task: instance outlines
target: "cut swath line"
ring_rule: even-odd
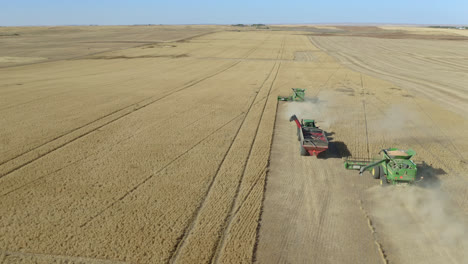
[[[195,144],[190,148],[179,155],[164,166],[154,173],[147,177],[128,191],[123,195],[106,207],[98,213],[82,224],[81,223],[80,227],[84,227],[98,217],[103,213],[112,207],[118,202],[123,200],[126,197],[135,191],[141,186],[145,184],[145,183],[156,175],[158,174],[168,167],[176,161],[195,148],[199,145],[206,140],[211,138],[211,136],[219,131],[238,118],[243,115],[245,114],[243,113],[239,115],[238,115],[202,139]]]
[[[85,124],[68,131],[45,142],[35,147],[6,160],[0,162],[0,166],[6,163],[22,156],[29,153],[54,141],[61,138],[66,136],[78,130],[90,125],[119,112],[128,109],[138,110],[139,104],[152,99],[156,96],[149,97],[116,110],[101,117]],[[172,94],[182,90],[190,87],[225,71],[241,62],[242,61],[238,61],[233,64],[229,65],[227,68],[217,72],[216,73],[202,78],[198,80],[193,80],[185,84],[182,89],[175,91],[157,99],[156,101],[164,98]],[[257,47],[248,51],[245,55],[247,57],[249,56],[259,48]],[[154,102],[150,102],[150,104]],[[2,176],[0,173],[0,177]]]
[[[259,239],[260,224],[262,220],[263,212],[263,208],[264,204],[267,185],[268,184],[267,182],[268,172],[266,172],[264,181],[263,190],[260,209],[259,216],[255,233],[255,243],[254,243],[251,255],[251,263],[255,263],[257,259],[256,258],[256,254],[258,249]],[[275,114],[273,124],[273,128],[271,134],[271,139],[269,153],[273,152],[272,151],[274,136],[277,119],[278,113],[278,104],[279,102],[277,101],[275,109]],[[271,155],[268,160],[267,167],[265,168],[269,168]],[[249,193],[250,195],[250,190]]]
[[[360,93],[363,97],[361,100],[363,107],[365,123],[366,138],[367,154],[367,155],[370,160],[370,153],[369,142],[368,129],[367,114],[366,109],[366,105],[364,89],[362,74],[361,72],[360,77],[360,79],[362,92]]]
[[[376,231],[371,219],[367,212],[364,208],[362,202],[362,200],[359,200],[359,203],[360,209],[367,221],[368,226],[372,236],[374,242],[377,248],[382,261],[384,264],[388,264],[389,263],[384,249],[383,248],[382,244],[378,241]]]
[[[124,142],[138,135],[141,132],[136,132],[131,135],[123,139],[118,141],[109,147],[101,150],[99,150],[84,157],[67,164],[64,166],[59,168],[48,174],[46,174],[31,181],[18,187],[0,195],[0,197],[2,197],[12,193],[26,187],[43,179],[46,178],[53,176],[54,174],[59,172],[81,161],[88,159],[88,158],[96,155],[105,151],[110,148],[111,148],[115,145],[119,145]],[[190,123],[186,126],[190,126],[209,116],[215,112],[211,112],[207,114],[206,114]]]
[[[183,87],[168,94],[151,101],[142,105],[137,105],[140,103],[149,99],[146,99],[131,105],[115,111],[89,123],[74,129],[34,148],[35,149],[30,150],[1,163],[0,162],[0,166],[5,164],[8,162],[18,158],[48,144],[53,144],[57,140],[66,136],[72,133],[95,123],[105,118],[117,113],[121,111],[129,111],[120,115],[84,133],[48,150],[41,154],[24,162],[19,165],[14,167],[3,173],[0,173],[0,178],[12,173],[53,152],[95,131],[114,122],[115,122],[122,118],[146,107],[176,93],[192,87],[197,84],[224,72],[230,69],[240,63],[239,61],[232,64],[224,69]]]
[[[237,212],[241,207],[243,203],[247,198],[250,194],[250,189],[245,199],[241,203],[237,210],[235,211],[235,207],[239,194],[241,185],[244,179],[248,165],[250,161],[251,154],[257,138],[259,128],[262,122],[264,114],[271,92],[276,80],[281,67],[281,62],[279,62],[276,72],[270,85],[262,110],[255,132],[255,135],[252,141],[246,161],[243,168],[242,175],[237,186],[236,192],[234,198],[231,203],[230,213],[229,214],[225,221],[224,230],[221,236],[217,241],[217,246],[215,251],[211,258],[211,262],[218,263],[221,255],[221,251],[225,246],[227,233],[230,229],[233,219]],[[283,39],[282,45],[277,56],[278,59],[281,56],[282,59],[285,43],[285,39]],[[253,189],[253,187],[260,178],[261,174],[260,174],[251,189]],[[266,169],[265,167],[262,171],[262,174]],[[275,63],[274,68],[275,68],[277,63]]]
[[[235,203],[238,197],[240,189],[241,184],[244,179],[246,170],[250,161],[251,154],[258,134],[258,130],[260,126],[262,118],[263,117],[265,108],[269,98],[266,98],[264,106],[261,115],[261,117],[257,125],[254,138],[252,141],[246,161],[243,168],[242,175],[238,183],[236,191],[234,198],[231,203],[230,213],[226,219],[227,223],[225,223],[224,231],[220,238],[218,239],[217,243],[218,245],[214,255],[211,257],[212,262],[217,263],[220,256],[220,252],[222,248],[224,248],[226,236],[233,219],[234,214],[235,216],[234,209]],[[269,94],[272,87],[277,74],[276,74],[271,86],[270,85]],[[279,71],[279,66],[278,69]]]
[[[242,61],[238,61],[221,70],[195,81],[193,81],[185,85],[181,88],[149,102],[141,105],[140,104],[146,101],[153,99],[155,96],[150,97],[116,110],[97,119],[71,130],[33,148],[4,161],[0,162],[0,166],[1,166],[11,161],[21,157],[48,144],[53,144],[57,140],[62,138],[74,132],[96,123],[112,115],[117,114],[118,116],[108,122],[89,131],[62,144],[57,147],[43,153],[30,160],[11,169],[4,173],[0,173],[0,178],[9,174],[58,149],[94,131],[118,120],[130,114],[169,96],[176,93],[194,86],[195,85],[206,80],[224,72],[232,68]],[[246,52],[245,57],[249,56],[258,49],[258,46]],[[118,113],[122,111],[131,111],[126,113]],[[262,45],[266,40],[259,44]]]
[[[57,255],[38,253],[18,252],[6,251],[0,250],[0,263],[4,263],[4,262],[8,256],[14,257],[17,261],[22,258],[29,260],[36,258],[44,261],[44,263],[86,263],[107,264],[124,264],[128,262],[114,260],[104,259],[83,257],[71,256]],[[31,262],[38,263],[33,261]]]
[[[198,142],[193,146],[189,149],[184,152],[171,161],[159,170],[151,175],[135,186],[133,188],[118,199],[113,202],[90,219],[84,223],[79,226],[84,227],[118,202],[122,200],[137,189],[144,184],[153,177],[165,169],[173,163],[193,149],[207,139],[209,139],[212,135],[220,130],[226,126],[240,116],[244,115],[243,123],[247,115],[250,110],[250,107],[245,115],[243,113],[235,117],[225,124]],[[231,68],[240,63],[240,60],[227,68],[221,71],[220,71],[213,75],[207,77],[194,83],[189,84],[188,87],[190,87],[200,82],[223,72]],[[252,49],[252,50],[248,52],[246,56],[250,55],[256,49]],[[238,130],[234,138],[237,137]],[[232,146],[233,140],[229,148]],[[252,103],[256,100],[254,99]],[[256,97],[259,94],[257,93]],[[239,128],[242,126],[242,123]],[[218,169],[219,171],[219,166]]]
[[[205,195],[203,200],[200,205],[197,209],[194,215],[191,220],[191,224],[185,229],[181,237],[179,242],[176,244],[175,249],[170,259],[170,263],[174,263],[176,262],[181,250],[186,244],[187,239],[191,231],[194,227],[200,214],[201,210],[204,206],[206,202],[206,199],[211,191],[211,190],[216,179],[223,164],[233,145],[236,140],[239,133],[244,123],[254,104],[257,99],[259,93],[257,92],[250,104],[245,116],[241,124],[236,132],[235,136],[231,143],[215,173]],[[262,83],[260,89],[264,87],[266,82],[271,76],[276,65],[276,62],[270,71],[268,75]]]
[[[219,32],[218,30],[213,30],[215,31],[206,32],[184,38],[166,41],[159,41],[145,42],[145,44],[133,46],[125,48],[119,48],[111,50],[110,49],[103,51],[96,52],[78,56],[69,58],[61,59],[50,59],[50,60],[31,63],[25,64],[20,64],[8,66],[0,66],[0,70],[2,68],[9,68],[25,66],[25,65],[42,64],[53,62],[70,60],[74,60],[85,59],[86,57],[115,51],[120,51],[132,49],[154,44],[163,43],[181,42],[190,40],[194,38],[201,37],[206,35],[213,34]]]

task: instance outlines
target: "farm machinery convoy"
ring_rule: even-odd
[[[361,176],[365,171],[369,171],[374,179],[380,179],[380,185],[395,185],[405,183],[412,183],[416,182],[417,168],[417,164],[411,159],[416,153],[413,149],[404,150],[396,148],[389,148],[387,149],[382,149],[379,153],[382,157],[371,159],[363,159],[359,160],[346,158],[344,164],[345,169],[352,170],[358,170]],[[314,119],[303,119],[299,121],[296,115],[291,115],[289,122],[295,121],[297,128],[297,136],[300,143],[300,152],[301,156],[317,156],[329,148],[329,143],[325,131],[316,126]],[[305,89],[292,88],[293,94],[288,97],[284,97],[278,96],[278,101],[304,101]],[[420,181],[424,178],[420,176]]]
[[[374,179],[380,179],[380,185],[394,185],[404,183],[408,183],[412,184],[416,181],[417,165],[411,159],[416,153],[413,149],[403,150],[396,148],[383,149],[378,153],[382,155],[381,158],[363,160],[345,159],[344,165],[347,170],[358,170],[361,176],[365,171],[369,171]],[[303,119],[300,123],[297,117],[294,115],[290,117],[290,122],[295,121],[297,128],[298,139],[300,143],[300,152],[301,156],[317,156],[328,149],[328,140],[325,132],[317,127],[314,120],[310,119]]]
[[[290,122],[295,121],[297,128],[297,132],[298,140],[300,143],[300,152],[303,157],[309,155],[313,156],[317,156],[328,149],[328,140],[324,131],[315,125],[315,120],[310,119],[306,119],[299,121],[295,114],[290,118]],[[286,97],[282,96],[278,96],[278,101],[288,101],[303,102],[305,99],[305,89],[296,88],[292,88],[293,94]]]

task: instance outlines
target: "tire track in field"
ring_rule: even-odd
[[[367,214],[363,209],[361,203],[361,209],[364,213],[369,223],[369,227],[374,237],[375,244],[376,244],[381,255],[384,263],[388,263],[387,255],[381,244],[375,235],[375,227],[372,223],[372,221]],[[362,100],[365,118],[366,127],[367,149],[369,156],[369,140],[367,128],[367,120],[365,106],[365,98],[365,93],[361,92],[360,95],[364,97],[360,100]],[[375,98],[380,101],[379,106],[375,105],[379,112],[385,116],[387,114],[379,107],[385,106],[389,106],[388,102],[385,102],[376,96],[374,95]],[[416,138],[410,134],[409,136],[414,142],[423,147],[423,143]],[[441,161],[438,157],[431,152],[427,152],[432,156],[441,163],[445,165],[445,163]],[[415,104],[420,108],[422,112],[426,112],[422,108],[414,98],[412,98]],[[434,239],[434,236],[430,234],[426,234],[426,236],[429,240]],[[361,73],[361,80],[360,87],[364,90],[363,82]],[[434,125],[434,122],[427,112],[425,113],[430,120]],[[445,252],[448,258],[452,258],[453,261],[452,255],[451,257],[448,252]],[[443,145],[440,140],[436,140],[442,147]],[[415,223],[420,223],[419,219],[415,219]],[[450,140],[450,144],[453,145],[453,144]],[[458,157],[457,153],[451,153],[457,155]],[[445,135],[441,130],[443,135]],[[449,168],[449,166],[445,166]]]
[[[228,152],[236,138],[239,131],[249,112],[254,101],[258,94],[257,92],[253,100],[249,109],[245,113],[241,113],[219,128],[198,142],[193,146],[172,160],[163,167],[156,172],[151,175],[135,186],[129,191],[119,198],[112,203],[90,219],[84,223],[79,226],[84,227],[85,226],[98,217],[103,213],[112,207],[118,202],[122,200],[137,189],[144,184],[153,177],[158,174],[173,163],[189,152],[197,146],[206,140],[210,138],[210,136],[217,132],[236,119],[244,114],[244,118],[228,150],[225,155],[226,156]],[[202,81],[212,77],[225,71],[235,66],[242,61],[238,61],[227,68],[213,75],[207,77],[194,83],[187,85],[190,87],[201,82]],[[246,53],[245,57],[249,56],[259,48],[266,40],[264,40],[260,45],[250,50]],[[220,164],[224,161],[224,157]],[[265,81],[269,78],[267,77]],[[221,164],[218,169],[221,167]]]
[[[459,166],[455,167],[447,163],[446,160],[441,158],[436,154],[433,151],[427,150],[427,145],[419,139],[416,135],[421,134],[426,136],[432,139],[432,144],[438,145],[441,149],[445,149],[446,144],[442,142],[436,137],[432,136],[428,134],[426,129],[416,127],[411,129],[413,131],[417,131],[417,133],[406,133],[405,135],[409,138],[412,143],[418,144],[423,151],[424,149],[424,155],[425,154],[432,158],[446,170],[450,173],[457,177],[457,181],[462,181],[466,184],[468,182],[465,178],[461,177],[466,170],[463,168],[466,168],[466,164]],[[467,210],[463,206],[466,199],[465,197],[459,197],[464,193],[459,193],[455,195],[455,193],[449,192],[448,193],[452,200],[461,208],[465,210],[465,215]],[[379,99],[379,98],[374,95],[374,99],[375,98],[381,102],[379,105],[374,104],[375,109],[384,116],[389,115],[385,111],[381,109],[382,106],[389,107],[391,106],[388,103]],[[463,199],[463,202],[459,202],[457,198]],[[450,154],[456,155],[449,150],[447,150]],[[454,183],[448,182],[449,186]]]
[[[204,198],[195,212],[191,220],[189,221],[190,223],[184,231],[179,241],[175,246],[172,254],[169,259],[170,259],[169,263],[176,263],[180,254],[181,250],[185,247],[187,239],[195,226],[201,213],[202,209],[205,205],[210,192],[211,192],[215,182],[228,155],[231,151],[232,147],[236,141],[241,130],[253,106],[256,105],[255,101],[256,101],[261,90],[272,74],[277,64],[276,62],[271,69],[269,73],[262,83],[259,90],[256,94],[251,102],[239,127],[237,130],[235,135],[223,157],[211,181],[204,197]],[[244,165],[244,170],[246,165],[248,159],[247,158]],[[250,150],[250,152],[253,145],[252,143]],[[260,124],[261,116],[259,122]],[[271,92],[271,86],[270,89]],[[254,140],[251,141],[254,142]]]
[[[413,96],[410,98],[413,102],[429,120],[435,129],[431,130],[416,127],[412,128],[419,132],[418,133],[426,136],[431,139],[433,144],[438,145],[441,149],[445,149],[449,153],[459,158],[463,163],[465,160],[463,156],[450,138],[437,126],[432,118],[422,107]],[[434,159],[445,168],[449,172],[455,175],[463,175],[464,169],[461,168],[466,166],[455,167],[449,164],[443,159],[431,151],[426,151],[424,152]],[[381,99],[376,95],[372,95],[372,97],[379,101],[378,105],[370,100],[372,106],[376,109],[384,116],[389,115],[381,108],[388,108],[392,105],[387,102]],[[425,150],[427,146],[413,133],[406,133],[405,135],[415,143]],[[442,139],[446,139],[449,143],[444,143],[437,134],[438,133],[443,135]],[[401,88],[408,93],[409,91],[403,87]],[[433,134],[427,133],[429,131],[436,132]],[[459,177],[459,180],[463,180],[466,182],[462,177]],[[447,148],[447,144],[452,147],[453,148]],[[467,199],[463,199],[464,202]]]
[[[342,67],[343,66],[339,63],[338,62],[338,66],[335,70],[327,79],[324,84],[320,85],[317,91],[314,96],[315,97],[317,98],[323,87],[324,87],[328,84],[331,79]],[[319,47],[319,46],[314,43],[316,42],[312,40],[311,37],[308,37],[309,42],[314,46]],[[323,60],[319,62],[315,68],[317,69],[322,66],[325,62]],[[328,54],[324,51],[323,50],[321,51],[325,53],[323,54]]]
[[[373,69],[367,66],[363,61],[353,57],[340,53],[340,55],[346,59],[352,64],[356,65],[356,66],[364,69],[379,75],[383,75],[411,82],[418,83],[419,80],[411,80],[407,77],[397,76],[393,74]],[[412,100],[421,110],[428,118],[432,122],[432,127],[439,131],[449,143],[451,146],[452,150],[448,150],[454,155],[459,156],[461,160],[466,162],[464,157],[450,138],[444,133],[427,112],[423,110],[422,106],[412,97]],[[378,100],[388,106],[388,103],[375,96],[374,97]],[[407,88],[401,87],[404,90],[409,94],[412,94]],[[316,46],[325,52],[328,52],[319,45]],[[444,149],[448,149],[445,146]],[[447,90],[443,92],[448,92]],[[441,140],[433,139],[439,141]],[[443,84],[438,84],[441,85]]]
[[[427,136],[432,139],[432,142],[434,142],[440,146],[441,148],[446,150],[450,153],[456,156],[457,156],[457,153],[455,153],[446,148],[446,144],[442,142],[436,137],[431,136],[426,132],[427,130],[420,128],[412,128],[418,130],[420,134],[423,134]],[[453,173],[457,175],[462,175],[462,171],[458,171],[454,168],[445,162],[432,152],[431,151],[427,151],[427,153],[441,164],[448,170]],[[390,107],[391,105],[387,102],[381,99],[374,95],[373,97],[379,101],[380,103],[379,105],[373,104],[376,109],[384,116],[385,116],[389,115],[383,110],[382,110],[381,106]],[[417,143],[423,149],[425,149],[424,144],[415,136],[410,133],[405,134],[407,137],[411,138],[411,140]],[[417,106],[419,104],[418,103],[412,97],[412,99]],[[449,138],[448,140],[451,142]],[[423,111],[422,108],[421,111]],[[448,137],[443,137],[446,138]]]
[[[219,30],[211,30],[213,31],[204,32],[190,36],[177,39],[170,40],[164,41],[160,41],[144,42],[144,44],[127,47],[120,48],[114,49],[110,48],[106,50],[77,56],[68,58],[63,58],[53,59],[31,63],[19,64],[8,66],[0,66],[0,69],[5,68],[9,68],[25,66],[29,65],[42,64],[53,62],[69,60],[77,60],[85,58],[89,56],[92,56],[109,52],[118,51],[128,50],[129,49],[143,47],[148,45],[152,45],[162,43],[167,43],[182,42],[190,40],[195,38],[220,32]]]
[[[170,263],[174,263],[176,261],[181,249],[185,244],[185,242],[196,222],[201,210],[206,203],[206,199],[212,188],[216,179],[219,174],[219,172],[225,161],[227,156],[230,152],[233,145],[236,140],[241,129],[247,117],[250,112],[259,93],[256,94],[251,103],[239,127],[236,132],[235,136],[224,155],[222,160],[217,169],[214,176],[211,181],[208,188],[203,200],[191,220],[191,223],[183,233],[181,239],[175,247],[174,253],[170,258]],[[266,81],[271,76],[272,70],[264,81],[262,87]]]
[[[431,88],[432,94],[436,93],[436,96],[429,97],[428,95],[424,96],[430,100],[437,99],[442,105],[453,100],[461,103],[458,105],[463,105],[462,100],[467,98],[466,94],[463,94],[461,90],[440,89],[447,86],[447,84],[443,84],[435,80],[428,81],[421,78],[416,78],[413,76],[401,73],[394,73],[389,71],[385,71],[379,68],[371,67],[361,59],[351,55],[340,52],[332,52],[329,54],[339,54],[332,57],[341,58],[349,62],[349,64],[353,65],[355,70],[360,72],[364,71],[371,75],[381,79],[382,76],[391,82],[395,82],[395,80],[405,83],[410,83],[414,85],[414,92],[421,94],[427,94],[427,88]],[[465,109],[461,109],[461,107],[455,106],[451,102],[453,108],[449,109],[456,112],[462,116]],[[394,68],[399,66],[385,61],[385,57],[378,62]],[[342,45],[332,42],[339,48],[347,51]],[[328,51],[320,46],[316,46],[325,52]],[[424,89],[420,88],[424,86]]]
[[[125,142],[138,135],[142,131],[138,131],[134,133],[133,133],[129,136],[117,141],[108,147],[95,151],[95,152],[85,156],[65,165],[65,166],[59,168],[49,173],[39,177],[29,182],[0,195],[0,197],[3,197],[14,192],[26,187],[27,186],[37,182],[45,178],[46,178],[50,177],[59,172],[81,161],[85,160],[98,154],[102,153],[116,145],[120,145],[121,143]],[[214,113],[213,111],[187,124],[187,126],[190,126],[209,116]],[[184,113],[191,110],[187,110],[180,113],[179,114],[179,115]],[[172,118],[169,118],[161,122],[162,123]]]
[[[52,78],[34,79],[34,83],[40,82],[44,82],[61,80],[65,80],[71,77],[69,76],[59,78],[57,77]],[[76,69],[66,70],[61,69],[63,70],[59,71],[54,71],[52,75],[62,75],[66,73],[68,74],[71,73],[76,72]],[[214,53],[210,56],[217,56],[236,46],[235,44],[230,46],[226,47],[221,50]],[[190,57],[194,59],[194,60],[185,64],[185,66],[192,65],[196,63],[199,58],[195,57]],[[93,73],[89,73],[78,76],[80,77],[85,77],[97,75],[94,71]],[[162,63],[167,62],[173,60],[172,58],[167,58],[165,59],[160,59],[159,62]],[[206,49],[206,47],[202,47],[192,50],[188,50],[188,54],[198,50]],[[19,105],[12,105],[4,108],[0,108],[0,111],[18,106]],[[48,97],[41,97],[43,98],[35,99],[24,103],[18,104],[20,105],[42,99],[46,98]],[[107,71],[101,72],[98,74],[105,74],[113,72],[111,69]],[[119,62],[115,62],[107,62],[106,66],[107,65],[119,64]],[[42,91],[49,90],[47,87],[42,89],[35,89],[35,91]],[[9,86],[16,87],[16,82],[9,85],[5,85],[6,87]],[[175,67],[168,69],[173,70],[177,69],[178,65],[173,66]],[[188,84],[195,80],[192,80],[184,84]],[[232,60],[237,60],[243,58],[236,58]],[[112,52],[112,51],[106,51],[102,53]],[[31,81],[23,83],[31,83]],[[137,46],[132,48],[138,48]],[[4,85],[0,85],[1,88]],[[172,43],[171,41],[167,43]],[[151,45],[153,44],[148,44]],[[58,94],[53,94],[56,95]]]
[[[244,180],[247,168],[250,162],[252,151],[256,141],[259,129],[263,119],[264,113],[274,85],[281,67],[281,61],[274,64],[273,70],[278,63],[278,66],[274,76],[269,88],[261,113],[255,132],[255,135],[252,141],[249,152],[247,157],[247,161],[244,166],[241,177],[237,186],[236,192],[231,204],[231,208],[227,218],[226,218],[224,226],[224,230],[222,234],[216,242],[217,246],[215,251],[211,257],[210,262],[214,263],[218,263],[221,256],[221,251],[224,249],[226,241],[226,237],[230,230],[231,225],[234,217],[240,209],[249,196],[254,187],[257,183],[263,173],[267,169],[264,168],[257,177],[247,194],[240,202],[238,202],[241,184]],[[280,49],[277,55],[277,59],[282,60],[286,38],[284,38]],[[235,205],[239,203],[239,205],[236,210]]]
[[[383,263],[388,264],[389,262],[387,256],[387,254],[377,236],[377,234],[375,226],[371,218],[368,213],[364,208],[363,205],[362,200],[359,200],[359,207],[360,209],[367,221],[367,224],[371,233],[373,239]]]
[[[360,92],[361,98],[361,100],[363,108],[365,125],[366,139],[367,154],[367,158],[370,159],[369,137],[368,129],[367,114],[366,109],[365,90],[363,82],[362,74],[361,72],[360,76],[361,94]]]
[[[214,74],[210,74],[197,80],[193,80],[188,82],[181,88],[165,95],[157,98],[153,101],[150,101],[148,104],[144,103],[140,108],[140,104],[146,101],[154,98],[156,96],[152,96],[141,100],[116,110],[90,122],[78,127],[68,131],[54,138],[31,149],[6,160],[0,162],[0,166],[24,155],[29,153],[54,141],[64,137],[76,131],[92,124],[100,121],[121,111],[124,111],[128,109],[134,108],[133,112],[134,111],[165,98],[173,94],[181,91],[191,87],[197,84],[215,76],[235,66],[242,61],[238,59],[239,61],[229,65],[228,67],[220,71],[215,72]],[[256,51],[270,36],[264,40],[257,46],[249,50],[242,58],[246,58]],[[5,176],[0,173],[0,177]],[[195,59],[194,63],[197,61]]]
[[[145,184],[150,179],[157,175],[176,161],[205,141],[211,138],[211,136],[219,131],[241,116],[247,114],[241,113],[230,120],[199,141],[191,147],[170,161],[165,165],[157,171],[144,179],[144,180],[137,184],[123,195],[117,199],[98,213],[80,225],[81,228],[87,225],[106,211],[112,207],[118,202],[123,200],[126,197],[135,191],[141,186]]]
[[[24,162],[20,162],[20,164],[6,169],[6,172],[0,172],[0,178],[12,173],[53,152],[101,128],[117,121],[124,117],[129,115],[148,106],[172,95],[192,87],[206,80],[222,73],[234,67],[243,61],[238,61],[231,64],[227,67],[221,70],[190,83],[180,88],[161,97],[152,100],[152,97],[142,100],[114,111],[106,115],[79,127],[71,130],[44,143],[32,149],[0,163],[0,167],[9,165],[6,163],[13,162],[17,159],[29,154],[36,154]],[[45,145],[57,143],[55,141],[62,139],[81,129],[85,129],[89,126],[93,126],[94,125],[98,125],[70,139],[65,139],[65,142],[46,150],[42,153],[34,153],[32,152],[42,147],[48,147]],[[246,53],[245,57],[249,56],[259,48],[266,40],[264,40],[260,45],[250,50]],[[95,124],[107,118],[108,117],[111,119],[101,124]],[[116,115],[115,118],[111,116]]]
[[[19,106],[46,99],[68,93],[71,91],[61,91],[63,92],[58,92],[54,94],[50,94],[46,96],[41,97],[17,104],[7,106],[3,108],[0,108],[0,112],[6,110],[13,108],[19,107]],[[52,81],[65,80],[70,78],[70,76],[65,77],[61,78],[36,79],[35,78],[34,83]],[[132,105],[137,104],[146,100],[155,97],[151,96],[149,97],[133,103],[122,108],[115,110],[117,111],[121,110]],[[176,64],[170,67],[165,70],[170,71],[177,70],[181,66]],[[193,60],[184,64],[184,66],[188,66],[198,63],[197,59]],[[80,75],[77,77],[85,77],[97,75],[96,73],[91,73],[87,74]],[[46,91],[51,89],[46,88],[42,89],[35,89],[34,92],[41,92]],[[173,60],[172,58],[167,59],[157,61],[163,63]],[[105,72],[101,72],[98,74],[107,74],[113,71],[107,71]],[[88,123],[87,124],[94,122],[102,118],[107,116],[103,116],[103,117],[99,118]],[[197,80],[192,80],[184,84],[185,85]],[[119,80],[109,84],[111,85],[115,83],[119,83]],[[215,54],[221,53],[226,51],[225,50],[222,50]],[[114,64],[118,64],[118,61],[113,63],[109,63],[110,65]],[[25,152],[22,153],[17,155],[23,155]],[[58,74],[55,71],[54,74]],[[35,149],[31,149],[30,151]],[[15,157],[11,158],[14,159]],[[36,146],[39,147],[41,146]]]
[[[16,252],[4,250],[0,250],[0,264],[3,264],[7,258],[12,257],[15,263],[68,263],[72,264],[77,263],[110,264],[127,264],[128,262],[121,261],[117,260],[104,259],[98,258],[92,258],[75,256],[55,255],[51,254],[23,252],[16,251]],[[9,264],[13,262],[8,261]]]
[[[264,202],[265,200],[266,190],[268,182],[267,179],[268,172],[265,176],[262,195],[260,212],[259,214],[259,218],[257,223],[255,240],[252,251],[251,258],[251,263],[256,263],[257,261],[257,253],[259,242],[260,223],[262,222]],[[274,135],[277,120],[278,112],[278,102],[277,100],[274,116],[273,128],[271,132],[271,142],[269,150],[270,156],[269,160],[268,161],[267,168],[264,170],[268,170],[268,169],[270,165],[271,153],[273,145]],[[246,197],[242,202],[241,205],[245,202],[256,184],[257,183],[253,184]],[[241,207],[242,206],[239,206],[239,211]],[[258,177],[257,182],[259,178],[260,180],[260,177]],[[237,211],[234,213],[237,213],[238,209]]]

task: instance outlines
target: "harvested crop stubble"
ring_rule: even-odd
[[[259,34],[222,32],[175,44],[169,49],[151,49],[135,48],[99,54],[103,58],[115,58],[96,60],[86,58],[2,69],[3,115],[2,124],[13,123],[2,130],[1,192],[0,247],[11,256],[40,253],[57,262],[63,256],[70,260],[97,261],[101,260],[124,261],[135,263],[162,263],[178,258],[181,262],[188,256],[201,262],[215,256],[220,239],[219,235],[225,232],[237,198],[246,199],[245,186],[240,187],[243,177],[248,180],[253,176],[250,168],[263,173],[256,186],[255,199],[243,204],[253,207],[253,213],[244,219],[250,232],[238,235],[246,244],[245,259],[252,255],[270,144],[264,126],[274,120],[276,96],[270,93],[274,79],[279,70],[278,54],[283,50],[287,35],[265,32]],[[196,227],[205,219],[217,229],[206,232]],[[200,239],[212,250],[197,250]],[[190,54],[176,58],[171,54]]]
[[[110,34],[117,36],[112,50],[98,54],[83,53],[82,46],[75,53],[88,55],[70,60],[59,60],[63,54],[57,54],[56,61],[0,69],[0,238],[0,260],[7,262],[67,262],[192,263],[246,263],[277,258],[284,260],[317,259],[321,262],[376,262],[382,259],[377,244],[383,239],[382,246],[390,259],[404,259],[405,255],[395,249],[395,241],[371,224],[372,211],[368,208],[362,191],[374,184],[371,179],[344,172],[337,152],[367,157],[384,147],[415,148],[417,156],[447,172],[442,185],[461,206],[466,210],[466,189],[461,174],[467,149],[465,118],[452,112],[445,106],[423,98],[408,88],[348,69],[357,60],[335,59],[311,43],[310,38],[290,28],[286,31],[218,32],[176,42],[154,43],[143,41],[142,46],[124,49],[128,41],[116,26]],[[303,117],[314,117],[318,124],[333,134],[337,155],[325,160],[299,157],[294,127],[281,114],[281,137],[286,140],[275,148],[271,166],[282,170],[270,173],[266,190],[280,195],[272,201],[265,195],[265,203],[278,205],[281,210],[262,208],[277,104],[276,96],[290,93],[290,88],[306,88],[308,97]],[[463,63],[441,51],[442,58],[421,59],[461,68]],[[293,60],[298,51],[312,55],[303,60]],[[347,224],[347,219],[356,219],[351,230]],[[84,43],[93,42],[84,30]],[[137,35],[148,30],[135,27]],[[209,26],[209,32],[224,29]],[[352,42],[361,43],[359,38],[349,38]],[[34,28],[20,32],[22,36]],[[260,216],[263,224],[257,229]],[[287,191],[286,199],[280,194]]]

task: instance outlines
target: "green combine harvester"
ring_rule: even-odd
[[[305,95],[305,89],[296,88],[292,88],[293,94],[287,97],[279,96],[278,97],[278,101],[304,101]]]
[[[394,185],[404,183],[415,183],[417,171],[417,166],[411,159],[416,153],[413,149],[405,150],[401,150],[397,148],[390,148],[388,149],[383,149],[378,153],[383,155],[381,159],[367,160],[353,160],[347,159],[344,164],[346,169],[355,170],[359,170],[361,176],[364,171],[369,171],[375,179],[380,179],[380,185],[387,185],[389,184]]]

